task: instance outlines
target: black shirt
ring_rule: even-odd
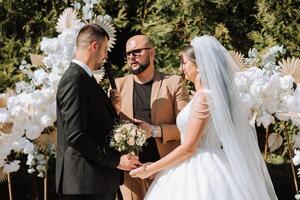
[[[153,80],[144,84],[140,84],[136,82],[134,82],[133,102],[133,106],[134,118],[142,120],[150,124],[151,124],[151,106],[150,108],[151,100],[151,93]],[[155,138],[151,137],[147,139],[147,145],[143,145],[142,151],[139,156],[139,159],[142,163],[147,162],[153,162],[159,160],[159,155],[156,143]]]

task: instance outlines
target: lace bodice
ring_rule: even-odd
[[[205,106],[202,99],[203,95],[207,95],[210,93],[206,90],[202,90],[198,92],[196,92],[196,93],[192,99],[184,108],[179,114],[176,121],[178,127],[180,131],[181,143],[183,143],[186,137],[187,137],[186,132],[189,120],[193,117],[201,118],[205,117],[210,114],[210,111],[207,102]],[[199,144],[199,148],[203,149],[206,148],[218,148],[218,150],[221,146],[221,143],[215,131],[212,120],[211,121],[210,115],[208,120],[208,121],[204,130],[204,135],[202,140]]]

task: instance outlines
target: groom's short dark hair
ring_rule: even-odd
[[[91,43],[95,41],[99,41],[102,42],[105,38],[106,36],[109,40],[109,36],[107,32],[102,28],[98,25],[94,23],[90,23],[85,25],[80,29],[76,41],[76,46],[78,47],[83,46],[87,46],[91,44]]]

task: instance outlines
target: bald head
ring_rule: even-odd
[[[127,43],[126,44],[126,52],[131,51],[135,49],[148,48],[152,48],[154,47],[153,43],[150,38],[144,35],[136,35],[128,39]]]

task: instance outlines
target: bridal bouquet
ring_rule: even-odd
[[[137,127],[136,125],[127,121],[123,121],[123,122],[119,124],[114,127],[113,132],[110,143],[110,147],[111,147],[118,151],[122,153],[122,154],[133,153],[136,155],[138,155],[146,141],[146,131]]]

